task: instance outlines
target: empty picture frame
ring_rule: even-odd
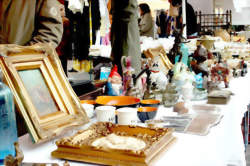
[[[34,142],[37,143],[47,140],[59,135],[69,129],[71,129],[76,126],[82,125],[88,122],[88,118],[84,110],[81,105],[79,98],[76,95],[68,81],[64,73],[59,59],[54,49],[48,45],[44,44],[39,44],[32,46],[2,45],[0,45],[0,66],[3,76],[3,80],[12,90],[15,100],[16,105],[23,117]]]

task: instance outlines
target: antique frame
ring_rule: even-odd
[[[67,129],[87,123],[88,119],[86,114],[80,103],[79,99],[76,95],[68,81],[64,73],[59,59],[54,49],[50,45],[42,44],[31,46],[3,45],[0,45],[0,65],[3,75],[3,80],[12,90],[15,100],[16,105],[23,117],[33,140],[36,143],[42,142],[51,138],[59,135]]]

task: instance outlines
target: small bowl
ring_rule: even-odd
[[[129,96],[99,96],[98,98],[97,96],[96,103],[99,105],[106,105],[115,106],[118,110],[118,108],[127,107],[137,107],[140,102],[140,99],[135,97]]]
[[[95,100],[81,100],[81,102],[80,100],[81,104],[90,104],[95,105],[96,104]]]
[[[156,107],[139,107],[137,113],[138,118],[144,123],[146,120],[154,119],[156,115],[158,108]]]
[[[145,100],[141,100],[140,104],[141,103],[140,105],[144,107],[158,107],[160,105],[160,101],[159,100],[151,99],[147,99]]]

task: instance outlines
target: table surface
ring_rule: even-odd
[[[250,88],[249,84],[250,80],[250,74],[248,74],[244,77],[234,78],[230,81],[229,89],[235,94],[231,98],[228,104],[224,105],[217,105],[220,109],[223,117],[220,123],[212,128],[207,136],[202,136],[179,133],[174,133],[174,136],[177,138],[175,143],[159,158],[155,165],[184,166],[225,166],[229,165],[238,166],[246,166],[245,155],[245,150],[241,126],[242,119],[249,103],[250,103]],[[24,162],[51,163],[58,163],[61,165],[65,162],[63,160],[52,158],[50,154],[57,148],[54,142],[59,138],[40,144],[33,144],[28,134],[27,134],[19,138],[19,143],[24,155]],[[161,106],[158,111],[156,118],[161,116],[172,110],[171,108],[165,108]],[[93,164],[73,162],[69,162],[71,166],[76,165],[93,165]],[[73,135],[79,129],[74,129],[76,130],[70,131],[61,137]],[[197,102],[200,104],[205,104],[206,100]],[[90,124],[80,127],[83,128],[87,128]],[[90,121],[94,122],[95,118]]]

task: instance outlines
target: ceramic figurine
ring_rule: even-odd
[[[182,86],[187,82],[191,83],[191,85],[194,81],[195,83],[195,76],[194,78],[195,74],[193,72],[189,71],[187,66],[181,62],[177,62],[179,63],[176,63],[173,70],[174,72],[173,80],[176,86],[178,91],[181,91]]]
[[[123,56],[121,59],[122,68],[123,72],[123,95],[128,95],[129,90],[134,86],[133,82],[133,78],[134,70],[131,66],[131,58],[129,57]]]
[[[198,45],[196,50],[195,51],[193,56],[193,60],[191,64],[192,69],[196,74],[201,73],[202,73],[202,76],[208,76],[208,69],[206,63],[205,63],[208,57],[208,53],[206,49],[203,45]]]
[[[22,160],[23,162],[24,157],[23,153],[19,146],[18,142],[15,142],[14,144],[15,150],[15,154],[14,156],[10,155],[6,156],[6,158],[4,160],[4,165],[7,166],[21,166],[22,164]]]
[[[155,62],[151,65],[153,66],[150,68],[151,73],[150,76],[151,83],[154,87],[155,85],[157,89],[161,90],[165,90],[166,84],[167,86],[168,80],[166,76],[165,76],[163,72],[160,71],[159,67],[157,62]]]
[[[142,70],[137,76],[134,74],[134,70],[131,66],[131,59],[132,58],[123,56],[121,60],[122,64],[123,72],[123,95],[130,96],[139,97],[137,98],[142,98],[146,90],[147,84],[146,86],[146,82],[147,76],[146,71],[148,69],[146,65],[147,65],[147,61],[144,66],[145,68],[145,70]]]
[[[182,62],[188,66],[189,51],[187,45],[183,43],[181,43],[181,47],[180,50],[182,53]]]
[[[118,69],[116,65],[115,65],[111,71],[109,77],[108,76],[108,81],[106,85],[107,90],[107,94],[111,96],[118,96],[122,95],[122,79],[118,72],[117,71]]]
[[[226,89],[229,85],[229,69],[223,66],[222,63],[216,63],[215,66],[212,67],[211,72],[211,81],[213,82],[217,82],[224,81],[224,82]]]
[[[241,76],[244,77],[246,75],[247,71],[247,64],[245,62],[243,57],[242,57],[240,62]]]
[[[195,78],[196,88],[203,88],[203,82],[202,73],[198,73],[200,74],[195,75]]]
[[[233,71],[232,70],[233,77],[237,78],[237,77],[241,76],[241,70],[239,69],[234,68],[232,69]]]

